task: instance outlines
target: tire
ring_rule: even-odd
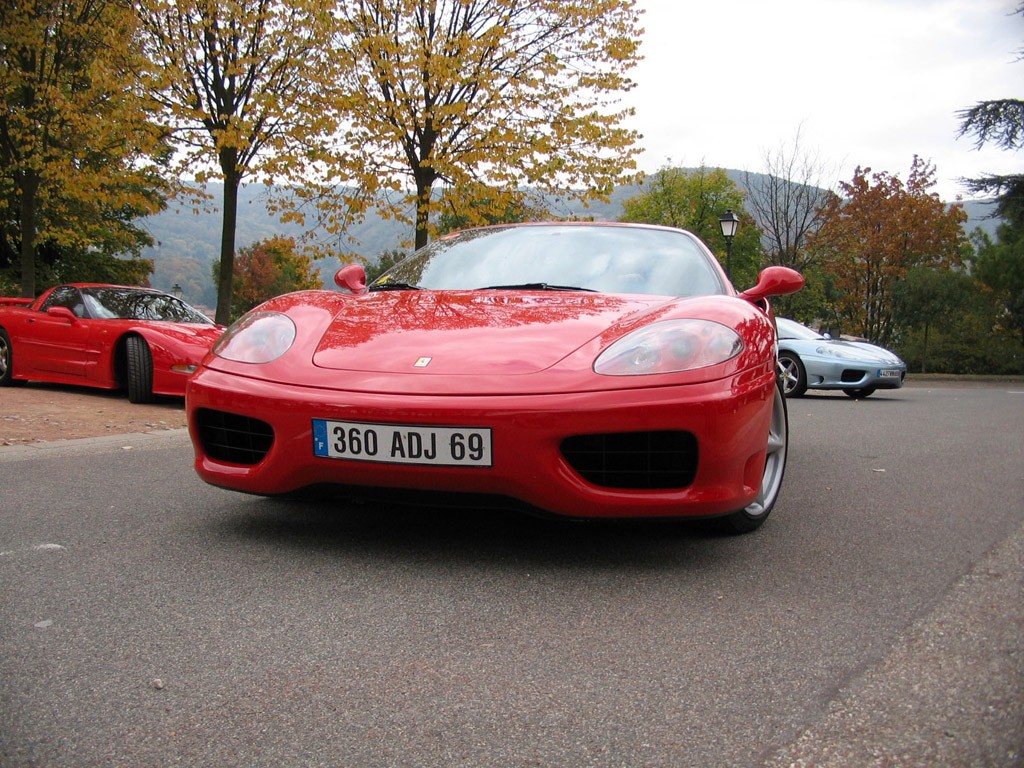
[[[13,353],[11,341],[9,336],[5,330],[0,329],[0,386],[13,386],[22,382],[13,379]]]
[[[804,395],[808,387],[806,370],[800,358],[794,353],[787,351],[780,351],[778,358],[784,395],[788,397],[800,397]]]
[[[722,525],[726,533],[741,534],[752,532],[762,525],[773,509],[781,490],[788,454],[788,412],[782,379],[780,377],[775,388],[771,421],[767,442],[767,450],[761,486],[755,501],[743,509],[721,518]]]
[[[152,382],[153,378],[152,355],[149,346],[143,338],[136,336],[126,338],[127,377],[128,395],[129,402],[138,404],[153,402]]]
[[[876,388],[872,387],[866,387],[866,388],[843,390],[846,395],[854,399],[862,399],[868,397],[876,391]]]

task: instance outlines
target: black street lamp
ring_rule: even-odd
[[[179,299],[183,298],[183,290],[181,286],[177,283],[175,283],[172,288],[170,292],[172,295]]]
[[[723,213],[719,218],[722,232],[726,242],[727,259],[726,260],[726,272],[727,276],[731,281],[731,244],[738,228],[739,220],[738,216],[729,208],[724,215]]]

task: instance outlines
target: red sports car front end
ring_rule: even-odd
[[[226,332],[188,383],[186,403],[198,474],[211,485],[273,496],[328,485],[352,496],[390,494],[407,501],[436,502],[439,494],[529,507],[563,516],[595,518],[742,516],[738,529],[753,530],[770,511],[780,487],[787,446],[786,406],[776,382],[775,331],[764,296],[795,289],[802,279],[789,271],[769,273],[756,290],[740,296],[730,290],[700,241],[677,230],[615,226],[550,225],[478,231],[439,246],[440,273],[430,256],[414,256],[368,290],[348,271],[337,280],[349,293],[310,291],[279,297],[252,311]],[[587,239],[557,285],[531,257]],[[631,286],[648,281],[647,290],[613,291],[599,287],[610,272]],[[513,268],[544,277],[538,282],[509,285],[504,271]],[[685,277],[672,292],[657,292],[676,271]],[[673,269],[673,258],[688,260]]]
[[[495,395],[466,396],[377,394],[317,389],[246,379],[205,368],[190,380],[187,400],[198,474],[209,483],[241,491],[273,495],[322,484],[421,491],[425,501],[436,492],[484,494],[518,501],[555,514],[583,517],[711,516],[742,509],[757,496],[764,466],[775,380],[771,369],[737,374],[725,381],[575,394]],[[443,451],[450,456],[453,439],[472,457],[472,436],[489,433],[489,454],[484,461],[460,465],[430,463]],[[326,440],[360,445],[362,456],[342,458],[317,448],[315,430],[327,422]]]

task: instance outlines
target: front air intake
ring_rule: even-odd
[[[577,435],[563,440],[561,447],[562,454],[571,467],[587,481],[598,486],[622,489],[678,489],[688,487],[693,481],[697,472],[698,451],[696,439],[691,433],[682,431],[639,432]]]
[[[210,409],[199,409],[195,415],[199,439],[205,453],[214,460],[230,463],[246,465],[257,465],[266,455],[273,444],[274,436],[271,426],[263,421],[253,418]]]

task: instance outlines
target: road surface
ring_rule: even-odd
[[[1024,388],[993,386],[907,387],[857,402],[836,394],[792,400],[790,462],[780,504],[756,534],[724,538],[699,525],[582,525],[474,510],[448,511],[300,503],[243,496],[203,485],[191,470],[191,448],[184,430],[0,448],[0,765],[7,766],[990,766],[1024,766]]]

